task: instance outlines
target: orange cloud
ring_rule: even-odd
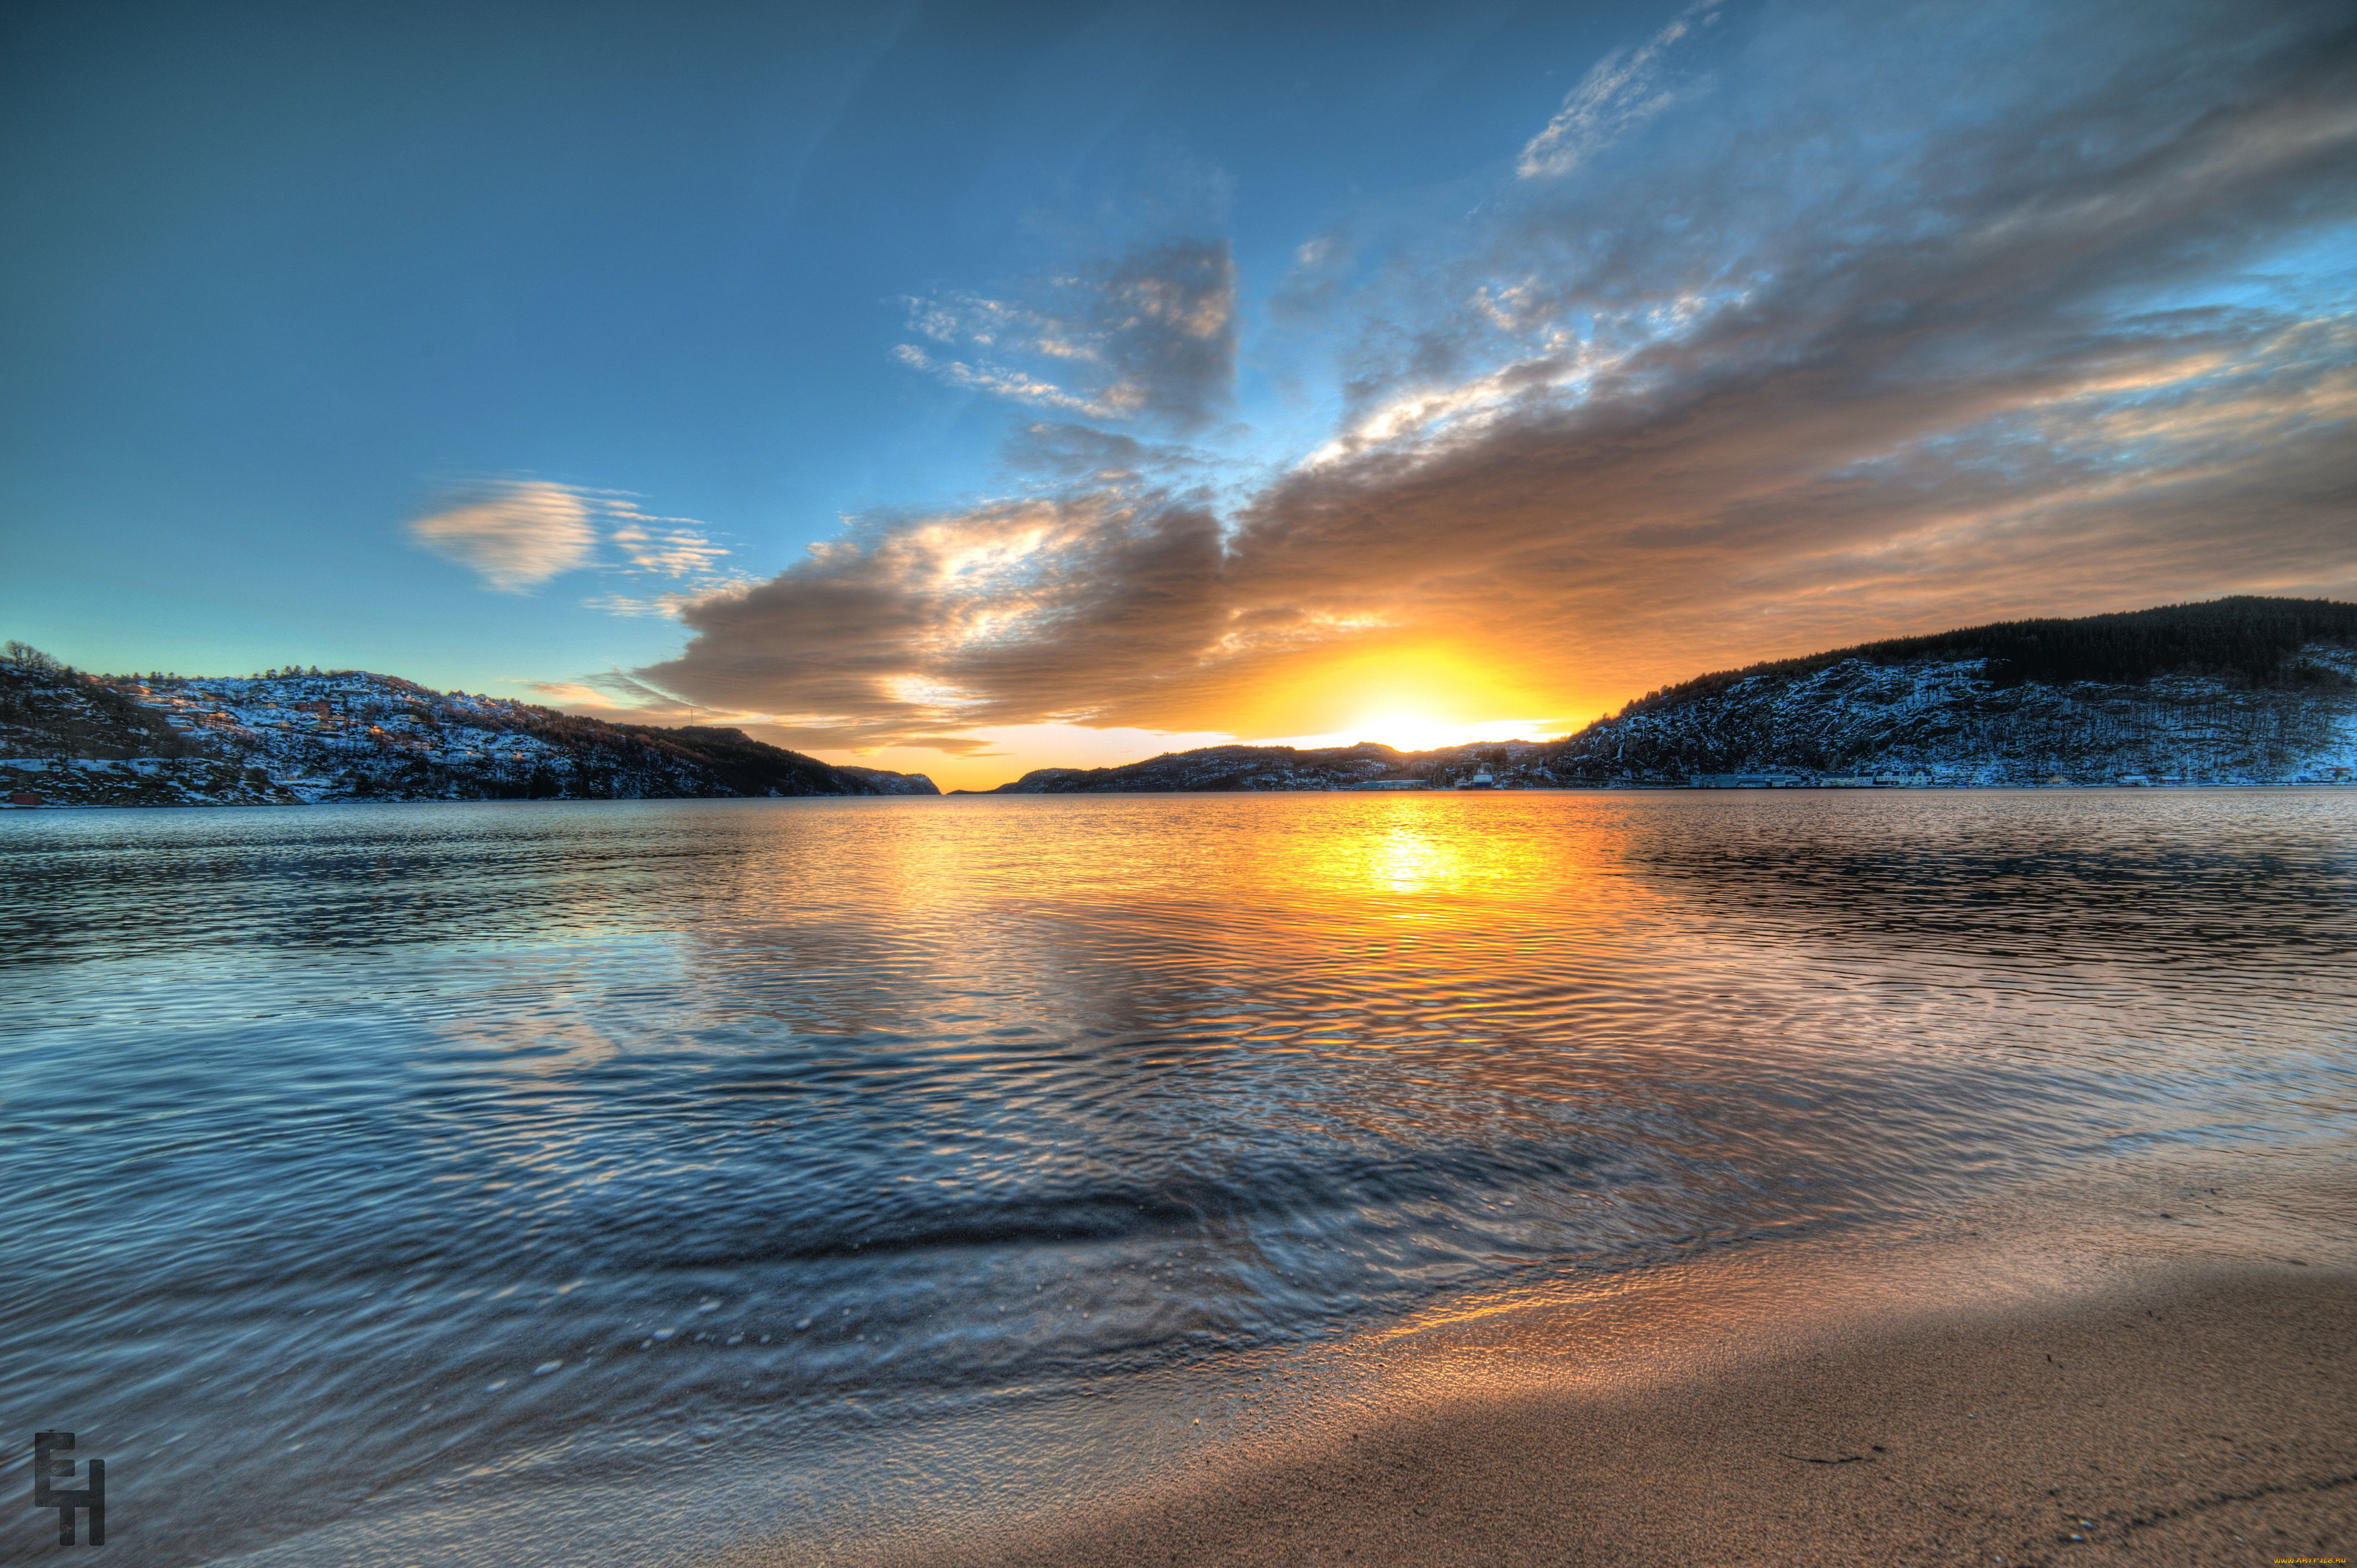
[[[597,540],[587,504],[568,487],[536,480],[497,484],[411,523],[409,532],[423,545],[477,572],[491,587],[514,593],[587,563]]]
[[[2263,48],[2222,19],[2186,11],[2122,41],[2107,72],[2039,79],[2014,108],[1953,124],[1933,113],[1902,125],[1910,151],[1830,166],[1808,114],[1755,133],[1739,162],[1705,127],[1641,173],[1601,156],[1604,110],[1534,143],[1555,177],[1521,179],[1460,252],[1395,266],[1357,300],[1369,324],[1333,438],[1275,477],[1078,426],[1035,426],[1014,450],[1041,491],[925,517],[862,522],[768,582],[685,602],[688,647],[640,678],[688,703],[768,715],[803,747],[920,748],[1044,725],[1263,737],[1347,733],[1358,724],[1470,727],[1514,717],[1566,725],[1700,670],[1990,618],[2119,609],[2228,592],[2357,594],[2348,498],[2357,487],[2357,308],[2342,291],[2267,282],[2266,258],[2357,224],[2357,47],[2287,23]],[[1230,285],[1201,271],[1194,295],[1153,286],[1152,257],[1109,275],[1092,338],[1046,331],[1037,312],[942,308],[937,338],[1029,333],[1035,360],[1093,368],[1089,402],[1125,373],[1116,328],[1137,331],[1136,363],[1168,371],[1174,420],[1199,422],[1233,345]],[[1940,103],[1940,92],[1857,63],[1816,82],[1824,102]],[[1774,185],[1807,166],[1817,186]]]

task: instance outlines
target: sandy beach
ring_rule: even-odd
[[[2029,1241],[2046,1198],[1953,1232],[1857,1253],[1799,1247],[1771,1256],[1710,1260],[1544,1301],[1501,1295],[1456,1303],[1351,1348],[1323,1395],[1206,1444],[1184,1472],[1124,1498],[1076,1498],[1021,1519],[941,1520],[892,1541],[774,1544],[733,1563],[981,1563],[1040,1568],[1149,1563],[1460,1564],[2270,1563],[2341,1561],[2357,1554],[2357,1273],[2346,1249],[2346,1181],[2310,1167],[2298,1183],[2233,1189],[2138,1181],[2074,1211],[2093,1224],[2061,1241]]]
[[[2188,1273],[2063,1311],[2011,1313],[1996,1323],[1851,1336],[1790,1359],[1618,1392],[1473,1400],[1463,1408],[1351,1434],[1340,1450],[1052,1530],[982,1560],[1044,1568],[1155,1562],[1239,1563],[2020,1563],[2109,1561],[2239,1564],[2346,1558],[2357,1537],[2357,1274],[2284,1267]]]

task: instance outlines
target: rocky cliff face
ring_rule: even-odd
[[[435,693],[401,679],[361,672],[155,681],[80,675],[21,649],[0,661],[0,803],[100,805],[246,803],[375,800],[590,799],[938,794],[930,779],[868,768],[842,768],[752,739],[733,729],[619,726],[501,699]]]

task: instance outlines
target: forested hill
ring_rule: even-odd
[[[1883,667],[1924,663],[1975,662],[1992,687],[2029,684],[2144,685],[2157,675],[2175,673],[2226,677],[2249,685],[2281,684],[2315,662],[2301,652],[2311,644],[2357,649],[2357,604],[2247,596],[2083,618],[2028,619],[1876,642],[1699,676],[1650,693],[1625,707],[1620,717],[1714,696],[1749,680],[1801,678],[1851,660]]]
[[[1954,784],[2255,783],[2339,780],[2357,766],[2357,605],[2319,600],[2238,597],[2083,618],[2016,621],[1867,645],[1702,677],[1652,693],[1566,741],[1548,763],[1553,776],[1582,781],[1703,782],[1893,779]]]
[[[1412,780],[1447,788],[1486,768],[1502,787],[1867,784],[1997,785],[2335,782],[2357,774],[2357,606],[2333,601],[2239,597],[2083,618],[2017,621],[1878,642],[1701,676],[1651,693],[1567,739],[1463,746],[1405,754],[1373,745],[1313,750],[1236,745],[1174,754],[1116,768],[1038,770],[1003,789],[1011,793],[1321,789]]]
[[[737,729],[618,725],[503,699],[436,693],[402,679],[357,671],[277,671],[252,679],[83,675],[19,643],[0,647],[0,803],[59,805],[248,803],[366,800],[631,799],[939,793],[925,776],[835,766],[752,739]]]

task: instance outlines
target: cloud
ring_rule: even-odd
[[[1226,511],[1103,433],[1040,424],[1026,448],[1047,491],[925,518],[867,521],[767,584],[683,607],[688,648],[640,677],[693,702],[770,713],[841,746],[1048,722],[1284,736],[1340,727],[1271,706],[1271,692],[1319,690],[1393,656],[1527,676],[1498,714],[1588,712],[1700,669],[2009,615],[2091,612],[2240,590],[2357,595],[2357,276],[2330,257],[2357,237],[2357,33],[2331,5],[2028,7],[1984,32],[1935,7],[1891,25],[1868,6],[1789,11],[1760,28],[1708,108],[1650,137],[1644,161],[1596,164],[1579,185],[1523,181],[1480,222],[1345,301],[1370,324],[1349,407],[1327,441]]]
[[[650,513],[628,492],[587,489],[544,480],[479,481],[408,527],[419,543],[479,573],[489,586],[516,593],[567,572],[594,566],[629,583],[660,576],[674,586],[634,593],[613,591],[583,601],[586,607],[625,617],[674,615],[686,602],[725,589],[740,579],[721,566],[730,551],[711,539],[700,521]]]
[[[1131,485],[1152,476],[1167,477],[1204,473],[1218,462],[1211,453],[1186,446],[1142,440],[1133,435],[1067,422],[1039,422],[1025,426],[1007,437],[1006,455],[1009,467],[1021,473],[1047,477],[1062,484]]]
[[[1295,247],[1293,263],[1267,302],[1268,317],[1281,326],[1302,331],[1318,323],[1340,296],[1343,285],[1357,260],[1355,238],[1347,229],[1339,228],[1312,237]]]
[[[939,379],[958,387],[1103,418],[1124,418],[1129,410],[1114,402],[1068,392],[1055,383],[1023,373],[986,365],[979,369],[963,360],[939,359],[910,344],[896,346],[894,356],[909,368],[936,375]]]
[[[625,618],[677,618],[684,608],[704,596],[691,592],[674,592],[640,596],[609,593],[583,599],[583,607]]]
[[[607,491],[597,498],[609,527],[608,539],[632,569],[678,579],[691,578],[708,583],[719,575],[719,563],[731,553],[706,536],[704,524],[692,518],[657,516],[644,511],[630,498]]]
[[[610,695],[596,687],[583,682],[533,681],[523,682],[524,687],[547,702],[578,711],[599,709],[611,710],[614,705]]]
[[[701,726],[756,730],[767,723],[768,714],[716,709],[687,701],[673,693],[661,691],[621,671],[609,670],[566,681],[538,681],[523,682],[526,688],[543,701],[562,710],[619,725],[651,725],[667,727]]]
[[[1662,55],[1692,32],[1715,21],[1719,0],[1705,0],[1688,8],[1646,43],[1633,49],[1615,49],[1594,66],[1544,129],[1524,146],[1516,167],[1523,178],[1551,177],[1571,174],[1636,126],[1696,90],[1668,81],[1662,68]]]
[[[1182,242],[1135,251],[1114,269],[1102,289],[1097,317],[1104,359],[1117,371],[1116,400],[1185,429],[1211,420],[1232,395],[1236,360],[1235,273],[1232,252],[1225,242]]]
[[[1004,502],[872,528],[813,548],[806,560],[763,585],[686,607],[681,617],[696,634],[678,659],[635,672],[649,684],[716,706],[764,710],[812,745],[864,747],[1010,723],[1089,722],[1175,679],[1220,630],[1202,585],[1218,575],[1220,527],[1208,513],[1159,494],[1097,491]]]
[[[590,506],[581,494],[563,485],[536,481],[508,481],[487,486],[409,525],[412,535],[427,548],[477,572],[492,588],[515,593],[587,563],[597,540]]]
[[[1224,241],[1188,240],[1135,248],[1109,266],[1051,280],[1038,301],[1017,301],[960,293],[909,302],[909,330],[937,347],[903,342],[893,352],[902,363],[963,388],[1103,421],[1153,420],[1181,429],[1196,429],[1225,408],[1232,395],[1236,357],[1235,274],[1232,251]]]
[[[2348,592],[2357,576],[2344,521],[2352,478],[2351,295],[2261,284],[2274,253],[2357,219],[2350,38],[2319,9],[2284,6],[2243,32],[2195,9],[2146,14],[2160,33],[2090,71],[2091,38],[2019,95],[1960,125],[1888,120],[1914,133],[1903,165],[1812,162],[1838,94],[1876,116],[1910,102],[1941,104],[1942,56],[1872,59],[1830,45],[1844,13],[1768,44],[1777,61],[1839,59],[1842,69],[1778,96],[1780,121],[1700,125],[1685,146],[1572,199],[1524,206],[1452,274],[1513,278],[1519,294],[1505,321],[1461,282],[1437,292],[1464,302],[1420,328],[1484,367],[1454,380],[1371,376],[1368,406],[1323,452],[1252,503],[1225,568],[1232,593],[1287,600],[1337,618],[1371,605],[1417,625],[1477,636],[1483,620],[1511,620],[1529,651],[1609,689],[1830,641],[2029,612],[2070,613],[2241,588]],[[1750,155],[1731,167],[1722,151],[1738,128]]]

